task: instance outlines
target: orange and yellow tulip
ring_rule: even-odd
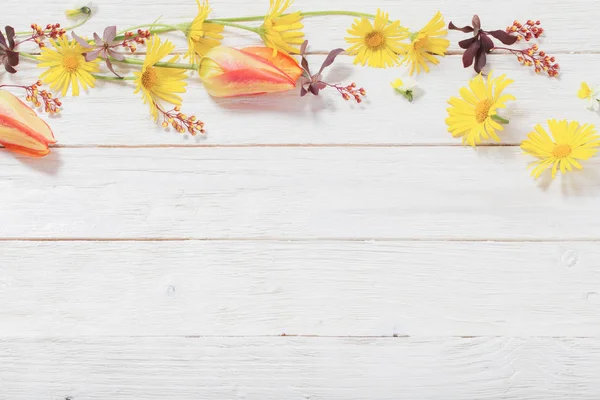
[[[34,110],[32,109],[8,91],[0,90],[0,143],[8,150],[29,156],[38,157],[42,157],[50,153],[49,145],[57,143],[48,124],[38,117]]]
[[[295,88],[296,82],[302,73],[302,69],[294,59],[283,52],[278,52],[274,57],[272,48],[264,47],[251,47],[239,50],[222,46],[211,49],[203,58],[200,64],[199,74],[205,88],[212,97],[234,97],[287,91]]]

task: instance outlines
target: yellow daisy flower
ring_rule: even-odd
[[[586,124],[582,125],[575,121],[569,122],[565,120],[558,121],[554,120],[548,120],[551,137],[541,125],[536,125],[533,132],[528,135],[528,139],[522,142],[521,147],[525,152],[539,159],[529,166],[534,167],[531,175],[537,178],[547,169],[552,167],[552,178],[555,178],[558,170],[563,174],[567,171],[572,171],[572,167],[583,169],[578,160],[587,160],[597,153],[597,148],[600,144],[600,138],[594,126]]]
[[[168,39],[163,44],[157,35],[155,35],[147,41],[147,55],[140,72],[133,72],[136,77],[135,83],[136,87],[134,94],[141,92],[145,104],[148,102],[152,116],[155,122],[158,117],[159,100],[161,100],[179,106],[182,102],[182,98],[175,93],[184,93],[187,84],[185,80],[187,77],[186,71],[182,69],[160,67],[154,66],[166,56],[173,51],[175,47]],[[177,62],[180,56],[174,56],[168,62]]]
[[[427,63],[438,64],[440,60],[434,56],[444,56],[450,44],[449,40],[440,38],[446,36],[448,32],[442,14],[438,11],[425,27],[419,31],[410,35],[411,43],[403,45],[406,54],[402,62],[410,64],[410,70],[409,74],[411,75],[415,72],[420,73],[422,69],[426,72],[430,72]]]
[[[70,86],[72,87],[72,96],[78,96],[80,91],[79,86],[80,84],[85,91],[89,87],[93,88],[95,84],[95,79],[92,73],[99,70],[98,59],[90,62],[86,61],[83,54],[85,50],[77,41],[68,39],[65,35],[55,40],[50,39],[53,49],[45,47],[41,49],[41,54],[38,59],[40,60],[38,67],[48,69],[41,74],[40,78],[45,83],[49,85],[52,90],[57,91],[61,91],[62,96],[65,96]]]
[[[497,115],[497,109],[506,107],[507,100],[515,100],[514,96],[507,94],[502,95],[502,91],[514,80],[507,79],[505,74],[495,79],[490,72],[486,82],[481,74],[469,81],[469,88],[463,87],[459,90],[462,98],[452,97],[448,103],[452,106],[448,110],[449,117],[445,121],[453,137],[462,137],[463,143],[475,146],[480,143],[482,138],[487,139],[491,137],[496,141],[500,140],[495,131],[502,131],[503,127],[498,122],[506,123],[507,122]]]
[[[185,56],[193,63],[198,63],[203,56],[212,48],[219,46],[223,37],[221,33],[225,26],[215,23],[204,22],[212,10],[209,6],[208,0],[204,0],[201,4],[199,0],[196,0],[198,5],[198,13],[186,32],[186,36],[188,41],[188,51]]]
[[[378,9],[375,20],[373,25],[367,18],[355,19],[351,28],[347,32],[353,37],[347,37],[346,41],[353,45],[347,49],[348,54],[356,55],[354,60],[354,64],[368,65],[369,67],[386,68],[399,63],[399,55],[404,53],[401,41],[407,39],[409,35],[408,30],[400,25],[400,21],[395,21],[389,24],[389,18],[388,13],[385,13]]]
[[[293,0],[270,0],[270,7],[266,15],[263,23],[259,29],[260,36],[267,46],[274,49],[273,54],[276,55],[277,51],[282,51],[286,53],[300,53],[300,46],[304,41],[304,33],[300,30],[305,26],[301,23],[302,17],[300,11],[284,15],[285,11],[292,5]]]

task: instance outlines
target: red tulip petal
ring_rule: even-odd
[[[0,89],[0,142],[8,149],[24,154],[34,156],[42,156],[48,154],[48,145],[57,143],[48,124],[38,117],[36,113],[29,107],[9,92]]]
[[[295,59],[283,52],[278,51],[276,56],[273,57],[273,49],[266,47],[248,47],[241,50],[242,52],[255,55],[267,60],[279,69],[288,75],[292,80],[296,81],[302,74],[302,70]]]

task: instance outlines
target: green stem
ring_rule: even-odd
[[[509,124],[509,120],[506,119],[501,117],[498,115],[493,115],[492,114],[491,119],[494,120],[494,121],[504,125]]]
[[[129,81],[134,80],[137,78],[134,76],[128,76],[120,78],[115,76],[108,76],[102,75],[92,74],[96,79],[108,81]]]
[[[375,15],[366,13],[354,12],[352,11],[334,10],[332,11],[323,11],[305,12],[301,12],[300,15],[304,17],[313,17],[326,16],[337,15],[359,17],[374,19]],[[265,19],[265,15],[260,15],[258,16],[241,17],[233,18],[223,18],[208,20],[205,22],[214,22],[218,23],[227,22],[244,22],[261,21]],[[289,15],[290,14],[285,14],[281,16]]]
[[[181,69],[194,70],[198,70],[199,66],[195,64],[174,63],[164,62],[158,62],[152,66],[167,68]],[[143,65],[145,60],[130,58],[126,58],[123,60],[117,60],[113,58],[110,58],[111,62],[116,63],[121,63],[135,65]]]
[[[22,57],[33,60],[38,60],[38,56],[37,56],[30,54],[22,52],[19,52],[19,56]]]
[[[238,24],[222,20],[212,20],[212,22],[225,26],[236,28],[253,32],[259,34],[259,28],[254,28],[249,26],[243,25]]]
[[[153,34],[158,34],[171,32],[181,30],[183,30],[179,27],[170,25],[158,24],[160,26],[165,26],[162,28],[158,29],[154,29],[150,28],[149,31]],[[145,24],[147,25],[141,25],[134,27],[132,27],[126,30],[125,30],[121,32],[125,32],[144,27],[152,26],[149,24]],[[121,33],[114,38],[115,41],[119,41],[124,39],[125,35]],[[157,26],[156,24],[153,26]]]
[[[158,23],[152,23],[150,24],[145,24],[134,26],[118,32],[118,35],[121,35],[125,33],[125,32],[132,31],[137,29],[149,27],[151,31],[153,27],[167,28],[171,31],[179,30],[178,26],[173,25]]]
[[[337,15],[346,16],[361,17],[365,18],[374,19],[376,15],[365,13],[356,12],[350,11],[341,11],[325,11],[307,12],[303,12],[300,14],[304,17],[313,17],[324,16]]]
[[[87,13],[86,16],[83,20],[76,24],[63,29],[68,32],[82,26],[89,21],[89,20],[92,16],[92,15],[91,11],[88,15]],[[30,34],[33,32],[31,31],[25,31],[23,32],[16,32],[16,35],[25,35]]]

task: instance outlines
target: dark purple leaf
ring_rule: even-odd
[[[116,26],[110,26],[105,28],[103,35],[103,39],[105,43],[111,43],[115,38],[117,33],[117,29]]]
[[[300,50],[300,54],[303,55],[307,52],[306,51],[308,44],[308,40],[305,40],[301,46]]]
[[[319,74],[321,74],[325,68],[326,68],[332,64],[335,60],[338,55],[344,51],[344,49],[340,48],[332,50],[324,61],[319,71]]]
[[[304,97],[307,93],[308,95],[308,92],[303,86],[301,89],[301,97]]]
[[[322,90],[326,88],[327,86],[327,84],[321,81],[317,82],[316,84],[319,90]]]
[[[113,66],[111,62],[107,57],[106,60],[106,64],[109,70],[115,75],[120,78],[122,78],[119,74],[114,71]]]
[[[299,80],[301,86],[305,86],[311,83],[313,83],[312,82],[311,78],[306,76],[307,75],[302,75]]]
[[[14,37],[16,36],[14,28],[10,26],[6,26],[5,29],[8,42],[9,46],[10,49],[14,49],[15,45]]]
[[[480,46],[480,41],[476,41],[471,44],[471,45],[464,53],[462,58],[463,62],[463,66],[466,68],[471,66],[476,55],[479,50]]]
[[[481,28],[481,22],[479,17],[475,14],[473,17],[472,21],[472,25],[474,29],[474,33],[477,34]]]
[[[475,60],[475,63],[474,68],[477,73],[480,73],[485,66],[486,64],[486,52],[481,48],[477,53]]]
[[[85,40],[77,35],[73,32],[71,34],[72,36],[77,42],[79,44],[86,49],[89,49],[93,47],[92,45],[91,45]]]
[[[0,31],[0,44],[2,47],[7,48],[7,45],[5,37],[1,30]]]
[[[307,59],[303,56],[302,55],[301,64],[302,68],[304,69],[309,76],[311,75],[309,65]]]
[[[468,49],[474,42],[478,40],[478,37],[474,37],[467,39],[463,40],[458,43],[460,48],[464,49]]]
[[[109,48],[107,52],[108,54],[116,60],[119,61],[123,61],[125,58],[125,56],[121,53]]]
[[[7,50],[6,55],[7,60],[5,61],[11,66],[17,66],[19,63],[19,53],[11,50]]]
[[[455,25],[451,22],[450,22],[448,26],[448,29],[452,30],[456,30],[460,31],[464,33],[469,33],[474,31],[474,30],[471,26],[467,26],[460,28]]]
[[[318,86],[314,84],[311,84],[309,87],[310,92],[314,95],[317,96],[318,96],[320,90]]]
[[[504,44],[507,45],[511,45],[517,42],[518,38],[515,36],[511,35],[506,32],[502,30],[494,30],[496,31],[492,31],[486,32],[491,35],[495,38],[499,40]]]
[[[481,46],[481,50],[485,52],[485,53],[489,53],[493,48],[494,47],[494,43],[493,42],[489,36],[482,32],[481,32],[480,36]]]
[[[6,64],[5,65],[5,70],[10,73],[13,74],[14,74],[18,71],[11,66]]]

